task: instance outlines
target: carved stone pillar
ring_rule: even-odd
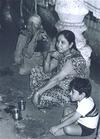
[[[87,29],[85,25],[83,20],[84,20],[85,15],[88,13],[88,9],[85,7],[84,0],[56,0],[55,5],[55,9],[58,15],[60,20],[56,23],[56,29],[57,27],[58,31],[60,31],[65,29],[73,31],[75,35],[76,39],[76,45],[79,50],[85,59],[88,65],[90,64],[90,59],[91,53],[92,51],[90,47],[86,45],[86,41],[82,33]]]

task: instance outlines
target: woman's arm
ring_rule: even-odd
[[[49,52],[44,63],[44,70],[45,72],[51,72],[53,69],[56,68],[58,64],[58,60],[52,57],[52,52]],[[52,58],[51,57],[52,57]]]
[[[40,94],[40,95],[47,90],[51,89],[52,88],[58,84],[59,84],[59,82],[65,78],[68,74],[76,74],[76,73],[73,68],[72,61],[70,60],[68,60],[65,64],[61,71],[56,75],[52,78],[51,78],[47,84],[39,90],[38,89],[38,94]]]

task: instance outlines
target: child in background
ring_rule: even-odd
[[[64,112],[64,117],[62,119],[60,124],[56,126],[52,127],[51,127],[50,131],[53,135],[58,136],[67,134],[70,135],[86,136],[90,135],[94,132],[96,128],[98,123],[99,115],[96,109],[96,106],[93,100],[90,95],[91,95],[91,90],[92,88],[89,80],[87,79],[80,78],[76,78],[72,80],[70,84],[70,91],[71,89],[70,95],[71,99],[74,103],[75,100],[77,102],[77,106],[76,111],[66,116],[66,109]]]

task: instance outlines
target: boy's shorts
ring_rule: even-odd
[[[79,123],[77,124],[81,127],[82,131],[82,135],[80,136],[88,136],[92,134],[93,132],[94,134],[95,129],[92,129],[85,126]]]

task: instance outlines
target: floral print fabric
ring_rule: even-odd
[[[86,63],[84,59],[80,54],[80,53],[75,50],[72,50],[70,54],[65,53],[58,56],[58,60],[59,62],[56,70],[48,74],[44,73],[43,71],[43,67],[37,66],[33,68],[30,77],[30,83],[31,89],[32,89],[34,93],[48,82],[46,81],[48,80],[54,76],[55,74],[59,73],[64,65],[68,59],[71,59],[73,66],[73,68],[76,72],[76,74],[70,74],[65,77],[62,81],[60,81],[59,85],[56,86],[51,89],[50,89],[46,91],[40,96],[39,101],[39,105],[42,107],[49,107],[55,105],[63,105],[67,103],[68,103],[69,99],[68,100],[69,89],[69,85],[73,78],[76,77],[80,77],[84,78],[87,77],[87,70]]]

